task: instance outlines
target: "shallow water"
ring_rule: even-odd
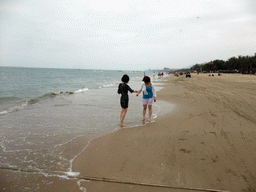
[[[37,171],[46,175],[56,174],[62,176],[72,174],[72,162],[89,144],[91,140],[106,134],[120,129],[119,122],[119,118],[121,109],[119,103],[120,97],[117,93],[118,82],[117,81],[96,89],[90,89],[72,94],[58,94],[48,98],[39,100],[31,104],[24,106],[20,109],[0,116],[0,167],[4,169],[8,168]],[[141,118],[142,114],[141,95],[137,98],[134,94],[130,94],[129,107],[125,120],[128,128],[131,127],[142,125]],[[170,103],[158,101],[153,106],[153,119],[171,111],[174,106]],[[134,78],[130,80],[129,85],[135,90],[140,88],[141,78]],[[161,80],[155,83],[157,91],[161,91]]]

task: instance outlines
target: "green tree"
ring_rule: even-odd
[[[214,66],[215,70],[224,70],[225,68],[225,61],[221,60],[214,60],[213,63],[215,67]]]
[[[203,71],[208,71],[225,70],[229,71],[238,70],[243,73],[252,71],[254,74],[256,71],[256,52],[254,56],[244,56],[232,57],[230,58],[226,61],[220,60],[218,59],[207,63],[201,66],[202,65],[200,64],[196,64],[189,69],[193,70],[201,70],[201,67]]]
[[[202,70],[205,71],[209,71],[210,70],[209,63],[206,64],[205,63],[202,67]]]
[[[228,59],[227,63],[226,61],[226,66],[227,70],[231,70],[238,69],[240,68],[238,58],[234,57],[230,57],[232,58]]]
[[[200,65],[198,64],[196,64],[189,69],[194,70],[195,70],[199,71],[200,69]]]

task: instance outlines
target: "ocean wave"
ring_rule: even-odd
[[[52,97],[60,95],[71,94],[82,93],[89,90],[89,89],[85,87],[86,88],[77,89],[79,90],[70,91],[66,91],[52,92],[46,94],[42,97]]]
[[[7,109],[5,109],[5,110],[0,112],[0,116],[5,115],[9,113],[18,111],[22,109],[26,106],[27,106],[29,102],[27,101],[23,102],[22,103],[17,105],[13,107],[11,107]]]
[[[76,93],[80,93],[90,90],[87,88],[82,88],[84,89],[80,89],[76,91],[74,92]]]
[[[73,94],[82,93],[89,90],[88,88],[82,88],[77,90],[71,91],[64,91],[52,92],[46,93],[46,94],[42,96],[37,98],[31,99],[27,102],[30,104],[33,104],[43,99],[45,99],[52,98],[57,96],[64,95]]]
[[[2,111],[1,113],[0,111],[0,116],[8,114],[8,111]]]
[[[15,100],[20,100],[20,98],[16,97],[0,97],[0,103],[2,101],[7,102],[11,102]]]
[[[101,85],[100,84],[99,89],[104,88],[112,87],[117,84],[113,83],[109,83],[111,84]]]
[[[83,88],[73,91],[67,91],[51,92],[47,93],[44,95],[39,97],[28,99],[25,101],[20,98],[14,97],[4,97],[0,98],[0,101],[4,101],[6,104],[6,102],[10,102],[10,103],[15,100],[15,101],[19,101],[21,102],[16,104],[18,105],[14,106],[13,106],[3,110],[4,111],[0,111],[0,116],[6,115],[6,114],[18,111],[23,109],[28,105],[34,104],[38,102],[43,100],[47,100],[47,99],[62,95],[75,94],[82,93],[89,90],[88,88]]]

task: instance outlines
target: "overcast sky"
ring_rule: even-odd
[[[46,67],[63,68],[108,69],[119,69],[139,70],[169,68],[182,68],[217,59],[227,60],[231,57],[241,55],[254,55],[256,51],[256,0],[135,0],[0,0],[0,66]]]

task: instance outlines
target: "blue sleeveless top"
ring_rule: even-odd
[[[153,98],[152,86],[151,85],[147,87],[146,88],[147,94],[143,92],[143,99],[148,99]]]

